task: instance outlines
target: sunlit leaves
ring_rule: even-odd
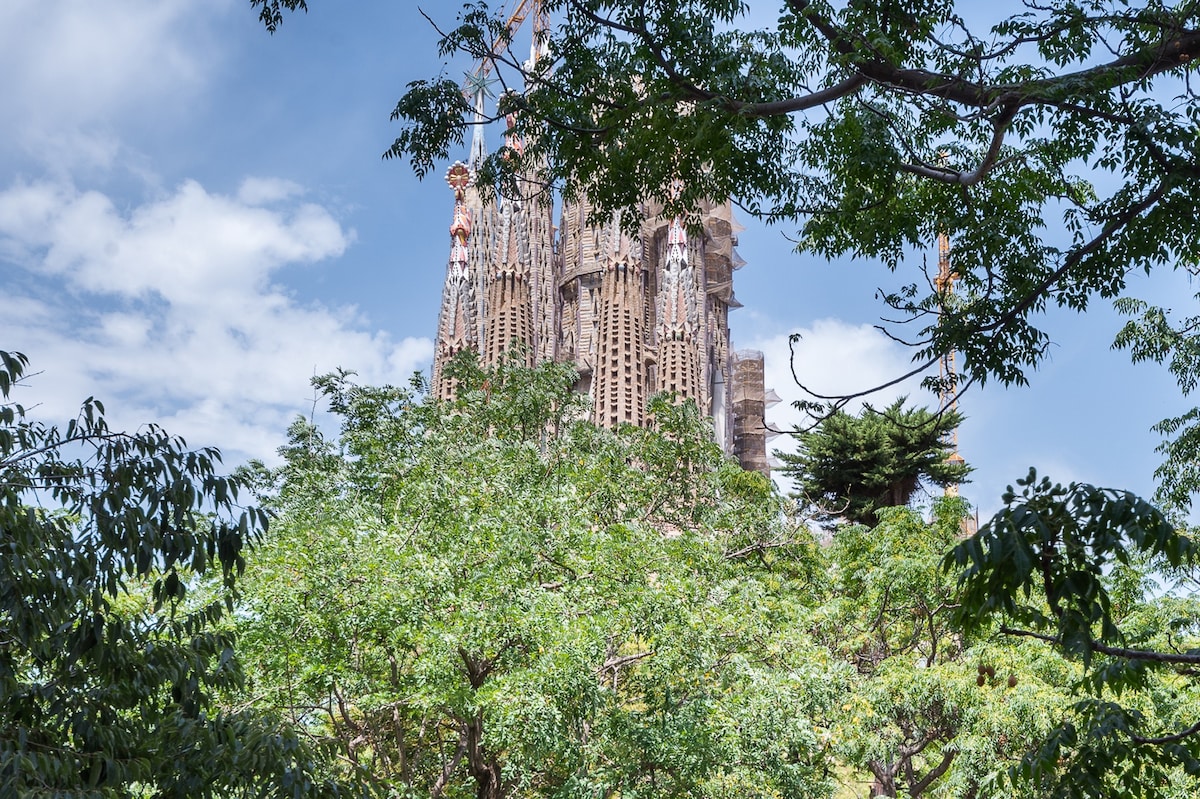
[[[954,621],[954,578],[938,568],[943,553],[960,535],[966,505],[959,499],[942,499],[935,505],[930,523],[909,508],[887,508],[874,529],[851,525],[837,530],[827,551],[830,581],[811,617],[816,638],[853,669],[828,733],[833,752],[874,783],[881,795],[927,796],[994,795],[983,788],[1024,752],[1027,744],[1052,727],[1067,705],[1061,658],[1030,646],[962,636]]]
[[[786,524],[779,499],[765,481],[724,463],[694,405],[655,401],[653,428],[604,431],[585,423],[572,369],[558,364],[527,368],[519,357],[486,371],[464,356],[450,367],[459,385],[456,401],[441,404],[406,390],[357,386],[343,373],[318,380],[343,424],[337,443],[296,424],[281,468],[268,477],[278,518],[260,554],[260,571],[247,593],[252,617],[243,628],[255,684],[263,701],[295,717],[329,758],[326,768],[354,773],[369,792],[553,794],[620,792],[624,796],[680,795],[723,796],[730,785],[757,786],[749,795],[820,796],[827,790],[809,717],[822,712],[831,695],[799,679],[809,647],[795,620],[802,607],[802,584],[814,555],[810,534]]]

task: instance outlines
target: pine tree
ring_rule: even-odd
[[[925,408],[906,408],[904,396],[882,411],[868,407],[857,417],[836,409],[813,428],[794,432],[801,445],[798,453],[777,453],[785,465],[781,471],[795,481],[798,496],[811,505],[822,522],[831,527],[841,520],[873,527],[878,522],[876,512],[884,507],[905,506],[925,483],[944,486],[962,483],[972,469],[953,455],[950,432],[963,421],[958,411],[932,412]]]

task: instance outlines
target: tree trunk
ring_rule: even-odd
[[[897,771],[896,764],[884,764],[878,761],[871,761],[868,766],[875,779],[871,786],[870,797],[897,797],[895,778]]]
[[[482,731],[483,721],[481,713],[467,725],[466,731],[468,760],[471,774],[476,782],[476,799],[503,799],[505,790],[500,767],[494,758],[487,755],[482,744]]]

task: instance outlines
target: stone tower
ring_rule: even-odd
[[[484,363],[493,364],[511,347],[520,346],[528,362],[549,360],[573,362],[580,374],[578,389],[592,398],[592,421],[606,427],[645,423],[649,397],[663,390],[695,403],[712,418],[717,442],[746,468],[769,474],[763,412],[773,394],[764,389],[762,353],[733,353],[730,341],[728,311],[740,307],[732,291],[733,273],[743,265],[735,250],[739,230],[728,203],[706,205],[691,228],[678,218],[666,218],[649,208],[638,233],[631,236],[618,214],[596,225],[587,199],[563,203],[558,230],[552,226],[552,200],[532,176],[517,180],[518,194],[485,206],[471,183],[472,168],[457,162],[447,175],[455,195],[450,258],[441,308],[434,366],[434,387],[440,397],[453,396],[454,387],[443,375],[446,361],[463,348],[474,348]],[[520,148],[520,142],[509,140],[508,147]]]
[[[467,198],[468,191],[474,193],[471,171],[458,161],[448,170],[446,179],[454,193],[454,210],[450,228],[451,248],[439,317],[433,376],[433,389],[439,398],[444,400],[453,399],[454,382],[444,374],[445,363],[465,348],[478,351],[481,328],[476,275],[469,243],[473,226]]]

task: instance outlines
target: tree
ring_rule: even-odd
[[[963,636],[955,622],[955,575],[943,573],[939,565],[948,547],[959,538],[967,504],[958,498],[940,498],[927,522],[914,508],[884,508],[874,530],[855,524],[840,529],[827,550],[827,578],[809,620],[814,636],[837,659],[851,666],[845,698],[830,730],[832,753],[851,768],[855,782],[866,780],[871,796],[919,799],[933,797],[1028,796],[1025,785],[1004,789],[995,786],[995,775],[1018,762],[1031,742],[1043,739],[1071,705],[1064,687],[1077,669],[1054,652],[1022,640],[993,640],[990,635]]]
[[[219,692],[237,690],[242,680],[232,634],[217,623],[232,605],[249,541],[267,526],[264,512],[236,505],[241,481],[216,474],[217,450],[187,450],[183,441],[152,425],[131,434],[109,429],[101,402],[87,398],[78,416],[61,428],[27,420],[23,406],[10,400],[28,365],[23,354],[0,352],[0,647],[0,794],[15,797],[246,797],[322,795],[329,786],[313,781],[307,750],[270,715],[224,707],[215,701]]]
[[[882,412],[867,407],[858,418],[832,408],[816,426],[795,433],[800,445],[799,453],[776,453],[783,463],[782,472],[795,480],[800,498],[815,509],[818,517],[831,525],[840,519],[872,528],[878,521],[875,514],[886,507],[906,506],[925,481],[939,486],[956,485],[964,481],[971,469],[959,459],[949,459],[953,452],[948,436],[961,422],[961,415],[953,409],[940,414],[921,408],[905,408],[906,398],[899,399]]]
[[[1123,298],[1117,302],[1118,308],[1133,318],[1119,331],[1113,347],[1128,349],[1134,361],[1166,362],[1184,395],[1194,392],[1200,380],[1200,316],[1189,316],[1173,323],[1170,310],[1131,298]],[[1155,425],[1154,430],[1166,437],[1157,450],[1166,457],[1154,474],[1160,483],[1155,494],[1155,501],[1163,508],[1180,516],[1186,516],[1192,505],[1193,497],[1200,492],[1200,408],[1194,408],[1178,416],[1165,419]]]
[[[720,459],[693,406],[655,402],[656,428],[606,431],[586,423],[569,367],[507,364],[486,372],[461,355],[453,368],[460,395],[449,405],[424,399],[420,382],[412,389],[359,387],[344,373],[317,380],[343,425],[332,441],[304,419],[294,424],[282,467],[257,475],[277,519],[257,553],[239,629],[257,703],[282,713],[310,738],[326,776],[355,776],[366,793],[453,796],[576,795],[831,796],[837,778],[865,776],[878,797],[1028,797],[1029,782],[998,783],[998,775],[1064,724],[1084,720],[1064,686],[1081,679],[1082,667],[1032,640],[999,638],[985,621],[965,637],[957,624],[957,574],[940,571],[941,556],[960,534],[964,503],[943,498],[928,523],[912,508],[888,508],[874,529],[846,526],[823,552],[804,530],[789,526],[768,482]],[[1163,683],[1128,690],[1127,701],[1163,719],[1187,706],[1191,693],[1164,702]],[[1129,598],[1131,613],[1146,607]]]
[[[815,720],[828,716],[837,691],[796,620],[815,553],[807,530],[789,526],[769,481],[724,462],[693,404],[654,403],[655,428],[608,431],[586,424],[570,367],[508,363],[484,372],[464,354],[453,365],[459,398],[446,405],[420,395],[425,388],[359,387],[344,373],[318,381],[343,425],[333,441],[303,420],[294,426],[282,467],[262,474],[267,503],[277,514],[246,590],[248,611],[240,628],[255,695],[265,708],[278,708],[313,739],[329,773],[353,775],[372,794],[447,797],[576,796],[821,797],[831,792]]]
[[[1200,178],[1194,129],[1200,114],[1192,79],[1200,46],[1200,7],[1193,1],[1060,0],[997,12],[998,22],[979,22],[979,8],[946,0],[830,3],[826,0],[781,0],[774,24],[761,24],[742,0],[543,0],[556,24],[544,36],[544,57],[527,66],[499,17],[482,2],[467,3],[454,26],[437,27],[439,53],[483,61],[506,89],[491,121],[510,115],[525,147],[493,153],[478,176],[484,190],[536,168],[571,196],[586,194],[599,215],[638,208],[686,215],[703,199],[733,198],[752,213],[782,224],[799,223],[798,249],[820,255],[878,258],[899,271],[939,234],[951,240],[956,297],[931,275],[917,273],[884,299],[915,332],[900,337],[917,346],[915,373],[955,350],[963,360],[962,390],[979,380],[1021,384],[1043,357],[1050,338],[1036,317],[1053,304],[1083,311],[1097,298],[1118,298],[1131,272],[1195,266]],[[410,82],[392,114],[404,127],[384,157],[407,158],[420,176],[460,151],[476,112],[456,82],[444,76]],[[1138,359],[1187,363],[1193,319],[1171,328],[1166,311],[1123,297],[1118,308],[1140,316],[1119,340]],[[1196,493],[1200,409],[1160,423],[1164,437],[1161,499],[1179,506]],[[304,0],[250,0],[272,32],[282,22],[284,9],[304,9]],[[927,384],[946,389],[945,380],[930,375]]]
[[[1084,669],[1073,717],[1067,719],[1024,758],[1015,775],[1055,798],[1120,795],[1140,789],[1151,795],[1169,795],[1163,786],[1179,784],[1181,774],[1200,778],[1200,725],[1194,714],[1200,694],[1196,666],[1200,661],[1200,607],[1196,586],[1197,547],[1193,539],[1179,533],[1158,509],[1129,493],[1076,484],[1064,487],[1031,472],[1004,496],[1006,506],[974,536],[958,544],[945,559],[946,568],[959,576],[957,622],[968,634],[995,624],[1005,636],[1039,641],[1078,661]],[[1179,796],[1194,795],[1196,785],[1188,781]]]
[[[527,66],[498,18],[481,2],[467,3],[455,27],[440,28],[439,51],[485,61],[504,88],[496,117],[515,112],[515,133],[526,139],[523,155],[504,147],[492,154],[478,181],[484,188],[535,167],[570,197],[585,193],[599,214],[647,206],[685,215],[704,199],[734,198],[748,211],[783,223],[799,221],[799,248],[821,255],[879,258],[897,270],[940,233],[950,236],[959,302],[945,302],[944,290],[924,274],[885,299],[919,330],[909,336],[925,368],[954,348],[962,357],[966,381],[1020,383],[1041,360],[1049,340],[1035,319],[1050,304],[1085,310],[1094,296],[1118,297],[1130,272],[1196,262],[1200,181],[1194,132],[1199,105],[1190,82],[1200,44],[1200,10],[1194,2],[1057,2],[1028,6],[990,26],[972,22],[978,12],[947,1],[830,3],[819,0],[783,0],[776,22],[757,28],[741,0],[545,0],[554,24],[545,39],[546,56]],[[392,114],[403,126],[387,157],[407,158],[420,176],[460,151],[475,111],[454,80],[444,76],[411,82]]]

